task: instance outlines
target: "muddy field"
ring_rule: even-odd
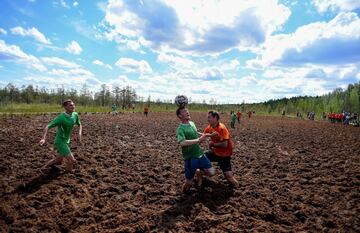
[[[184,177],[180,149],[176,142],[175,131],[179,123],[174,113],[151,113],[147,119],[141,113],[116,115],[80,115],[83,126],[83,145],[72,140],[72,150],[78,162],[74,173],[65,173],[60,166],[41,173],[39,168],[55,155],[52,146],[55,130],[51,130],[46,144],[42,148],[38,145],[44,126],[55,116],[37,116],[0,119],[0,232],[230,232],[360,232],[360,128],[325,122],[269,117],[244,118],[238,128],[230,130],[235,146],[232,163],[235,174],[241,185],[234,189],[228,186],[218,167],[217,175],[205,181],[202,188],[193,188],[190,195],[182,195],[181,188]],[[200,130],[206,126],[206,113],[193,113],[192,118]],[[222,115],[222,120],[229,127],[229,116]]]

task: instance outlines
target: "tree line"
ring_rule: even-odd
[[[288,114],[296,114],[296,112],[301,112],[305,113],[310,112],[314,112],[318,115],[324,112],[326,113],[335,112],[339,113],[343,111],[360,113],[360,82],[353,84],[349,84],[347,89],[337,88],[330,93],[320,96],[311,97],[309,96],[304,96],[288,98],[285,98],[277,100],[271,100],[261,103],[253,105],[255,109],[269,114],[274,113],[280,113],[284,110]],[[250,104],[249,108],[253,107]]]
[[[48,89],[44,87],[32,86],[34,85],[23,86],[19,88],[10,83],[3,88],[0,88],[0,105],[23,103],[30,104],[36,103],[37,104],[60,104],[67,99],[71,99],[79,105],[88,106],[94,105],[97,106],[108,106],[113,104],[125,108],[139,100],[135,90],[129,86],[123,87],[115,86],[111,89],[105,84],[101,85],[98,91],[94,92],[91,91],[85,83],[79,91],[73,88],[65,89],[63,85],[55,89]]]
[[[79,91],[73,88],[66,89],[62,86],[54,89],[40,88],[32,85],[24,86],[19,88],[10,83],[0,89],[0,105],[23,103],[30,104],[34,103],[39,104],[60,104],[66,99],[71,99],[79,105],[88,106],[110,106],[115,103],[118,107],[125,108],[139,102],[152,107],[158,110],[172,110],[176,107],[171,100],[162,101],[160,100],[152,101],[150,96],[146,99],[137,95],[135,90],[129,86],[122,87],[114,86],[110,89],[107,85],[103,84],[99,87],[98,91],[92,92],[85,83]],[[330,93],[320,96],[303,96],[266,101],[261,103],[247,104],[243,103],[239,104],[218,104],[214,98],[207,104],[205,100],[201,103],[195,103],[190,100],[189,108],[193,110],[204,111],[211,109],[215,109],[224,112],[239,110],[243,112],[252,111],[265,114],[280,114],[284,111],[288,114],[296,114],[296,112],[306,113],[311,111],[317,114],[333,112],[341,112],[343,111],[360,113],[360,83],[350,84],[345,89],[337,88]]]

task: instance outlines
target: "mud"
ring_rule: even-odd
[[[42,147],[38,144],[45,126],[54,116],[41,116],[6,118],[0,119],[0,232],[252,232],[360,232],[360,128],[330,123],[284,118],[254,116],[250,119],[245,118],[234,129],[230,129],[230,116],[222,115],[222,120],[229,128],[235,145],[232,163],[234,172],[241,185],[234,189],[229,186],[218,168],[217,175],[205,181],[202,188],[193,187],[188,195],[180,193],[184,177],[180,149],[176,142],[175,131],[179,123],[174,113],[151,113],[147,119],[141,113],[116,115],[80,115],[83,126],[83,144],[76,142],[77,127],[75,128],[71,146],[74,155],[78,162],[73,173],[65,173],[62,166],[54,167],[41,173],[39,168],[56,154],[52,146],[55,130],[49,132],[47,143]],[[193,120],[200,130],[206,126],[206,113],[192,113]]]

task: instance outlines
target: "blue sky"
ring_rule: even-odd
[[[252,0],[203,0],[193,1],[171,0],[115,0],[103,1],[67,0],[3,0],[0,4],[0,86],[5,86],[10,82],[20,87],[29,84],[41,87],[55,88],[60,87],[81,89],[84,84],[93,91],[98,90],[101,84],[106,84],[110,89],[116,86],[132,86],[140,96],[146,97],[150,95],[152,99],[172,100],[178,94],[186,94],[192,101],[215,100],[219,103],[259,102],[271,99],[304,95],[322,95],[340,86],[345,88],[349,83],[360,82],[360,0],[304,0],[300,1]]]

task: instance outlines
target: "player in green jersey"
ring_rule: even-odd
[[[204,142],[209,135],[201,134],[200,138],[194,122],[190,121],[190,115],[187,109],[181,107],[177,109],[176,113],[181,122],[177,130],[177,140],[182,148],[182,153],[184,162],[185,172],[185,176],[186,180],[183,186],[183,192],[187,192],[191,188],[193,179],[196,173],[201,170],[208,176],[211,176],[215,174],[215,171],[211,164],[209,160],[204,154],[203,150],[200,148],[199,143]]]
[[[57,157],[47,162],[44,168],[48,168],[50,166],[57,164],[61,164],[65,159],[66,169],[67,171],[71,171],[76,160],[71,152],[69,147],[70,141],[71,130],[75,124],[79,126],[79,142],[81,142],[82,132],[82,126],[78,115],[75,111],[75,103],[71,100],[67,100],[62,103],[65,111],[57,116],[51,123],[46,126],[44,132],[43,137],[40,141],[40,145],[44,145],[46,141],[46,137],[48,130],[56,126],[57,126],[57,133],[54,142],[54,146],[58,153]]]

